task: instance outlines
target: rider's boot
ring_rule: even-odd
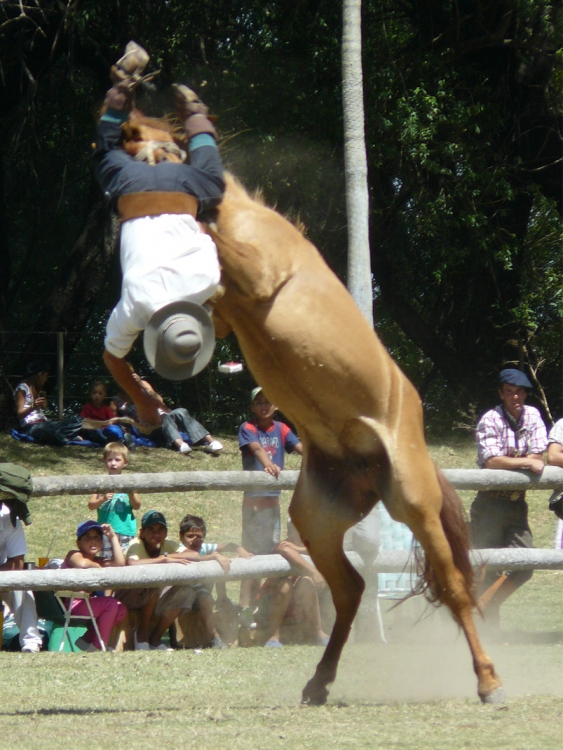
[[[208,115],[208,108],[199,98],[197,94],[187,86],[179,84],[173,84],[176,97],[176,113],[178,118],[183,122],[185,131],[189,139],[196,135],[204,133],[212,135],[216,140],[217,134],[214,126]]]

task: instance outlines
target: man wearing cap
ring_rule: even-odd
[[[22,467],[14,464],[0,464],[0,571],[11,571],[23,570],[27,546],[21,518],[28,524],[29,518],[26,504],[31,491],[31,478],[29,472]],[[19,630],[19,638],[22,652],[36,653],[41,650],[42,640],[37,627],[37,617],[34,597],[32,591],[1,591],[0,599],[7,604],[13,614]],[[1,588],[1,572],[0,573],[0,590]]]
[[[177,116],[182,123],[188,143],[189,163],[184,163],[186,155],[173,140],[161,142],[156,150],[151,139],[134,156],[123,148],[140,140],[142,114],[133,112],[136,119],[129,121],[136,87],[150,58],[145,49],[130,41],[123,56],[110,71],[114,85],[107,93],[98,129],[94,156],[96,176],[108,200],[119,212],[121,223],[121,261],[123,281],[121,298],[111,314],[106,331],[104,360],[113,377],[135,402],[140,422],[156,426],[161,424],[154,403],[133,380],[124,359],[141,331],[145,331],[145,350],[151,366],[164,377],[176,380],[191,377],[206,366],[214,350],[214,331],[210,316],[202,306],[217,290],[220,274],[216,248],[210,237],[201,230],[196,220],[197,213],[217,206],[224,192],[223,170],[215,139],[215,128],[207,116],[208,109],[189,88],[175,85]],[[163,133],[153,126],[151,133]]]
[[[501,404],[482,415],[476,429],[476,438],[478,450],[478,464],[481,468],[514,470],[520,468],[540,475],[545,467],[542,456],[547,446],[546,428],[538,409],[525,404],[528,394],[532,389],[532,384],[523,372],[510,368],[502,371],[499,376]],[[525,498],[525,491],[479,491],[471,507],[471,532],[474,547],[480,549],[514,547],[532,547],[533,540],[528,521],[528,508]],[[498,626],[500,618],[500,607],[512,593],[532,577],[532,571],[524,570],[505,573],[487,572],[481,584],[479,604],[486,613],[486,618],[491,625]]]
[[[549,433],[548,440],[547,464],[563,468],[563,418],[556,422]],[[556,549],[563,549],[563,490],[559,489],[554,491],[549,499],[549,509],[554,512],[558,519],[554,541],[554,545]]]
[[[129,589],[116,591],[115,596],[127,606],[128,610],[140,610],[141,615],[135,638],[135,650],[168,650],[160,639],[181,613],[192,610],[196,597],[196,591],[192,586],[186,585],[165,586],[162,590],[153,588]],[[190,549],[179,553],[180,543],[167,539],[167,524],[165,516],[157,510],[150,510],[143,515],[138,539],[134,540],[127,548],[125,554],[127,565],[165,564],[170,563],[190,564]],[[155,627],[150,623],[154,614],[159,618]]]

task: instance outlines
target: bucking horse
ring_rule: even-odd
[[[481,646],[472,616],[475,603],[467,526],[459,497],[432,461],[424,440],[422,404],[415,388],[396,365],[342,283],[298,227],[266,205],[259,196],[251,196],[232,175],[225,174],[226,190],[208,230],[217,245],[221,268],[221,292],[214,300],[213,319],[218,338],[234,331],[250,371],[267,396],[296,426],[304,448],[301,471],[288,511],[311,557],[330,587],[337,615],[329,642],[315,673],[303,689],[303,703],[324,704],[361,599],[365,582],[343,553],[343,534],[382,501],[394,520],[407,524],[425,552],[421,581],[428,599],[447,605],[466,636],[478,682],[478,693],[483,703],[503,700],[502,685],[491,660]],[[143,141],[142,121],[137,120],[136,140]],[[171,139],[169,128],[163,126],[160,141]]]

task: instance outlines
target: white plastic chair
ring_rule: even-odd
[[[381,640],[387,644],[380,604],[380,599],[393,600],[398,600],[402,599],[412,592],[418,579],[416,575],[409,572],[397,573],[386,573],[378,573],[377,616]],[[383,504],[379,502],[378,507],[380,515],[380,549],[388,551],[399,550],[410,551],[416,542],[410,529],[404,524],[394,521]]]

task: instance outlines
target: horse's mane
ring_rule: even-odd
[[[240,197],[267,209],[275,210],[275,208],[268,205],[264,197],[263,191],[260,187],[251,192],[249,192],[238,178],[227,170],[224,174],[225,180],[228,190],[235,193]],[[299,217],[295,218],[285,213],[284,218],[290,223],[304,236],[306,235],[306,227]]]
[[[185,142],[185,135],[177,120],[169,116],[160,117],[160,118],[146,116],[139,110],[135,108],[131,112],[127,121],[122,126],[126,139],[130,138],[134,135],[135,131],[142,132],[143,127],[164,132],[173,139]]]

